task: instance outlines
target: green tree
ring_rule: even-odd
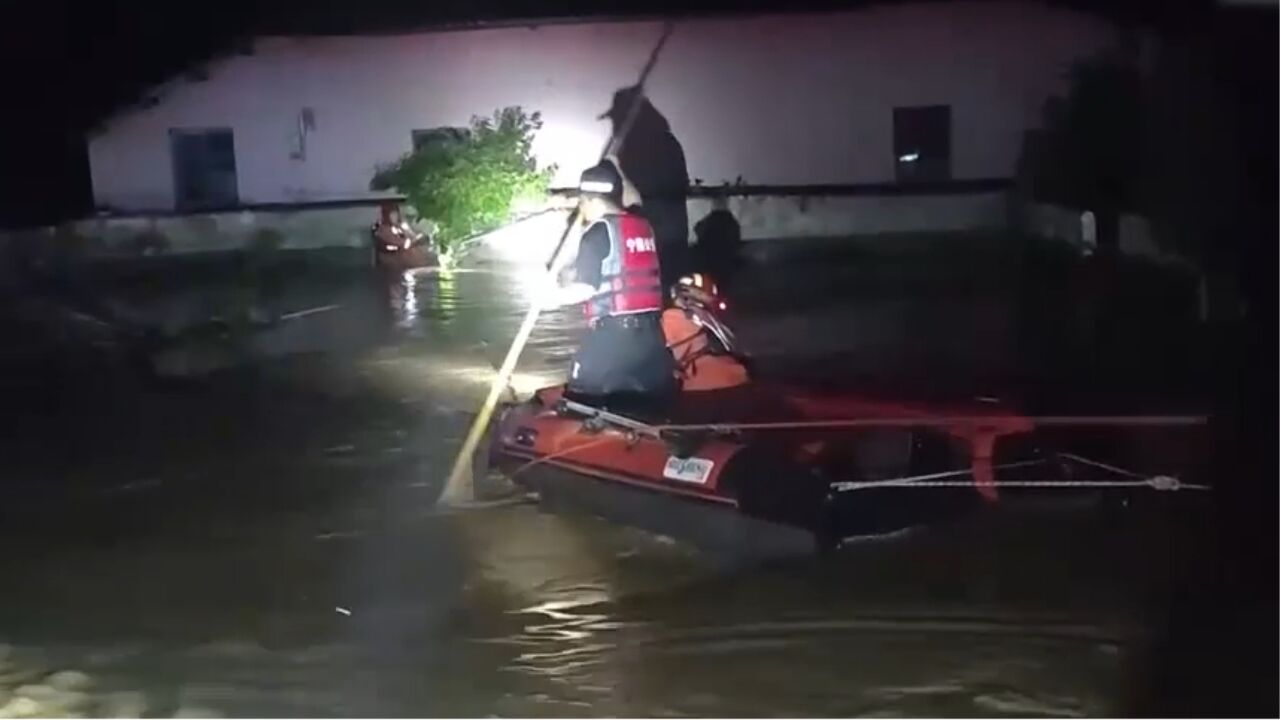
[[[508,221],[517,201],[542,199],[555,168],[550,166],[539,169],[532,153],[533,138],[542,125],[540,113],[527,113],[518,106],[499,109],[490,117],[473,117],[467,132],[427,143],[377,171],[371,183],[372,189],[392,189],[405,194],[413,219],[430,223],[434,228],[432,236],[442,264],[450,265],[456,262],[471,238],[496,228]]]

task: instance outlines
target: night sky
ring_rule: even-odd
[[[138,96],[146,88],[219,55],[237,50],[256,34],[324,34],[398,32],[433,26],[516,19],[710,14],[788,8],[818,10],[866,6],[867,0],[806,0],[784,3],[761,0],[661,0],[645,3],[634,0],[453,0],[429,2],[382,0],[318,3],[289,0],[253,3],[243,0],[191,3],[121,0],[80,4],[65,0],[44,0],[38,3],[6,2],[0,10],[0,80],[8,100],[0,134],[0,225],[26,225],[86,214],[91,205],[84,140],[86,130]],[[1214,12],[1211,5],[1179,3],[1162,0],[1133,1],[1072,0],[1060,3],[1105,13],[1111,18],[1216,33],[1225,75],[1238,84],[1240,102],[1265,105],[1269,147],[1275,148],[1275,15],[1258,23],[1257,12]]]

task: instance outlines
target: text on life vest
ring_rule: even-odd
[[[628,253],[656,252],[656,244],[654,238],[650,237],[630,237],[625,240],[626,249]]]

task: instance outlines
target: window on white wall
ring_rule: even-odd
[[[181,210],[202,210],[232,207],[239,203],[233,132],[227,128],[204,128],[200,129],[173,129],[169,131],[174,181],[176,207]]]
[[[949,180],[951,176],[951,108],[945,105],[893,108],[895,175],[899,182],[932,182]]]
[[[464,139],[468,133],[467,128],[449,127],[426,129],[415,129],[411,131],[412,146],[415,151],[420,151],[434,143],[452,142]]]

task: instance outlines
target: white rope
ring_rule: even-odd
[[[1160,475],[1138,480],[1057,480],[1035,481],[993,481],[983,486],[1038,488],[1105,488],[1146,487],[1162,491],[1194,490],[1207,492],[1211,488],[1206,485],[1184,483],[1172,476]],[[978,484],[971,480],[925,480],[929,475],[876,481],[832,483],[831,487],[839,492],[889,487],[910,488],[971,488]],[[947,476],[970,475],[972,471],[965,470],[946,473],[938,473],[933,476]]]
[[[1059,453],[1058,457],[1091,466],[1134,479],[1130,480],[995,480],[981,485],[1001,487],[1078,488],[1104,488],[1145,487],[1162,491],[1193,490],[1206,491],[1211,488],[1206,485],[1182,483],[1178,478],[1166,475],[1146,476],[1128,470],[1070,453]],[[972,487],[977,484],[973,479],[963,480],[945,480],[949,478],[972,475],[972,469],[959,470],[874,481],[842,481],[831,484],[833,490],[840,492],[889,487],[923,488]],[[992,470],[1004,470],[1031,465],[1043,464],[1045,460],[1030,460],[994,466]]]
[[[768,422],[673,424],[652,425],[654,429],[664,431],[706,431],[718,434],[729,434],[736,431],[756,431],[779,430],[904,427],[951,427],[956,426],[985,428],[996,427],[1011,420],[1024,421],[1038,427],[1172,427],[1199,426],[1207,423],[1207,416],[1069,416],[967,415],[921,415],[917,416],[884,416],[844,419],[799,420]]]
[[[968,476],[972,474],[971,469],[965,469],[875,481],[843,481],[832,483],[831,487],[837,491],[854,490],[876,487],[901,486],[922,487],[929,487],[928,482],[950,477]],[[1005,464],[994,467],[993,470],[1001,470],[1034,465],[1043,464],[1044,460],[1032,460]],[[961,486],[968,487],[973,485],[973,480],[946,484],[939,484],[931,486],[942,487]]]
[[[1194,490],[1207,491],[1211,489],[1208,485],[1184,483],[1175,477],[1166,475],[1149,476],[1070,453],[1060,452],[1056,456],[1133,479],[1129,480],[1012,480],[979,483],[972,479],[973,469],[966,469],[873,481],[836,481],[829,486],[836,492],[892,487],[905,488],[969,488],[979,485],[989,487],[1056,488],[1108,488],[1145,487],[1160,491]],[[661,437],[661,431],[697,429],[723,432],[728,429],[815,426],[871,426],[920,423],[919,419],[885,419],[805,423],[762,423],[753,425],[652,425],[566,400],[564,405],[591,418],[619,425],[631,431]],[[993,466],[992,470],[1005,470],[1041,464],[1046,460],[1029,460]],[[1097,419],[1058,416],[1034,420],[1049,420],[1051,424],[1069,424]],[[1204,418],[1173,417],[1162,418],[1165,424],[1194,423]],[[1119,423],[1150,420],[1151,418],[1110,418]],[[970,477],[965,480],[946,480],[963,476]]]
[[[1064,452],[1058,452],[1059,457],[1067,459],[1122,475],[1134,478],[1143,478],[1144,476],[1138,473],[1073,454]]]

